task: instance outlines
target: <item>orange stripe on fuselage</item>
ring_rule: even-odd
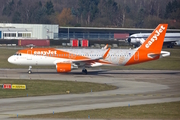
[[[59,58],[69,59],[78,60],[86,59],[88,60],[89,58],[84,56],[76,55],[62,50],[51,48],[35,48],[31,49],[26,49],[20,50],[17,52],[24,54],[28,54],[32,53],[32,55],[46,56],[50,57]],[[33,52],[28,52],[28,51],[32,51]]]
[[[43,56],[51,57],[56,58],[61,58],[75,60],[91,60],[91,59],[85,56],[81,56],[76,54],[74,54],[61,50],[53,48],[31,48],[33,49],[29,48],[27,49],[19,50],[18,53],[27,54],[33,53],[32,54],[32,55]],[[93,62],[97,62],[104,64],[112,64],[109,62],[101,60],[98,60]],[[27,51],[33,51],[31,52],[27,53],[29,52]],[[92,62],[88,62],[91,63],[92,63]]]

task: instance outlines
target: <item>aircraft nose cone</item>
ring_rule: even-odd
[[[11,57],[9,57],[8,60],[9,63],[13,63],[13,58]]]

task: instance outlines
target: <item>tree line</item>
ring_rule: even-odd
[[[45,24],[58,24],[61,26],[86,26],[109,27],[127,27],[148,28],[152,28],[156,27],[160,23],[168,23],[170,28],[180,28],[180,1],[174,0],[38,0],[34,1],[30,0],[0,0],[1,4],[0,7],[3,9],[0,9],[0,22],[22,23]]]

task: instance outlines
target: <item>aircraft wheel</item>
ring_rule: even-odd
[[[87,74],[87,70],[85,68],[84,73]]]
[[[31,74],[33,72],[30,70],[28,70],[28,73]]]
[[[82,72],[83,74],[87,74],[87,70],[85,69],[83,69]]]

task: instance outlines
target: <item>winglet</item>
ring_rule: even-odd
[[[106,58],[110,50],[110,48],[109,48],[104,55],[103,58],[104,60]]]
[[[108,45],[107,43],[106,46],[105,46],[101,49],[107,49]]]

